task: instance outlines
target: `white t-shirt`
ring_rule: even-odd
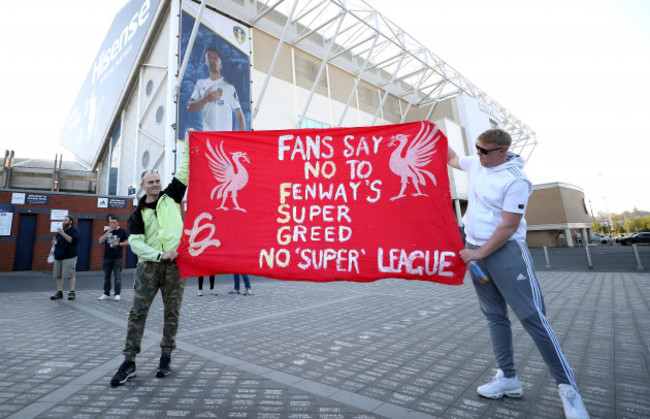
[[[213,102],[208,102],[202,107],[203,124],[202,131],[233,131],[233,126],[232,115],[234,110],[241,108],[234,86],[226,82],[223,77],[217,80],[205,79],[201,79],[197,81],[194,91],[191,96],[191,100],[198,101],[207,95],[209,90],[213,92],[221,88],[222,92],[221,98]]]
[[[468,207],[463,219],[467,242],[476,246],[481,246],[489,239],[503,220],[502,213],[505,211],[518,214],[524,214],[527,206],[528,199],[532,191],[532,184],[522,170],[525,162],[519,155],[508,153],[509,160],[501,165],[490,168],[483,167],[478,156],[460,157],[459,162],[461,169],[468,173]],[[526,239],[526,220],[522,217],[520,224],[509,240]]]

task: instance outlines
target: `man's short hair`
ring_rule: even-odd
[[[486,143],[488,143],[507,148],[511,147],[512,141],[510,134],[504,130],[496,128],[497,129],[491,129],[484,132],[478,136],[477,140]]]
[[[70,221],[71,224],[74,224],[75,218],[71,215],[69,214],[64,217],[68,217]]]
[[[145,175],[149,173],[154,173],[158,174],[158,170],[156,169],[149,169],[142,172],[140,178],[141,176],[141,182],[142,184]]]
[[[217,54],[220,59],[221,59],[221,55],[220,54],[216,49],[217,48],[211,47],[207,47],[203,55],[204,57],[208,54],[207,53],[211,51]]]
[[[110,215],[107,217],[109,221],[112,220],[114,220],[119,221],[118,217],[114,215]]]

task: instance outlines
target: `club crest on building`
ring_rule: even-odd
[[[390,199],[393,200],[405,197],[405,191],[410,181],[416,191],[412,196],[428,196],[420,190],[419,185],[426,185],[426,176],[430,178],[434,185],[437,185],[435,177],[430,171],[423,169],[432,161],[433,155],[437,152],[434,148],[440,137],[438,128],[432,125],[422,123],[420,130],[413,140],[409,143],[408,135],[398,134],[392,137],[388,147],[397,145],[397,149],[391,154],[389,165],[391,171],[400,177],[401,187],[400,192],[395,196]]]
[[[243,28],[236,26],[234,27],[233,28],[233,35],[236,40],[241,44],[246,41],[246,34]]]
[[[216,193],[217,199],[221,199],[221,205],[216,209],[221,210],[226,210],[230,209],[225,205],[229,196],[233,204],[233,209],[246,212],[246,209],[240,207],[237,200],[237,195],[239,191],[245,187],[249,179],[249,175],[242,162],[250,163],[246,153],[241,151],[237,151],[230,153],[230,158],[223,148],[223,141],[220,142],[219,148],[211,146],[210,141],[206,141],[208,152],[206,155],[211,172],[218,183],[211,191],[210,198],[214,199]]]

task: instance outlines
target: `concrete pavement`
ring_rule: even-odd
[[[516,362],[524,390],[523,399],[488,400],[477,396],[475,388],[492,378],[495,366],[485,319],[480,314],[471,282],[455,287],[424,282],[389,279],[366,284],[293,282],[252,277],[254,295],[248,297],[225,294],[232,286],[232,275],[217,277],[218,296],[196,296],[196,278],[187,281],[176,351],[172,357],[173,374],[163,379],[155,378],[162,324],[162,301],[158,296],[148,318],[142,354],[137,358],[137,376],[122,387],[111,388],[108,381],[123,359],[121,354],[132,293],[132,280],[127,278],[122,301],[100,301],[101,272],[80,273],[76,301],[49,301],[54,282],[47,272],[18,273],[26,281],[50,281],[50,290],[37,287],[0,293],[0,417],[29,418],[217,417],[222,418],[525,418],[559,418],[564,416],[556,387],[532,341],[516,320],[514,326]],[[650,273],[566,272],[538,270],[548,315],[576,377],[591,418],[650,418]]]

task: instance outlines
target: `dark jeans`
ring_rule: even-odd
[[[238,274],[234,274],[234,286],[235,290],[239,290],[240,288],[240,275]],[[243,279],[246,289],[250,289],[252,287],[251,286],[248,275],[246,274],[242,274],[241,276]]]
[[[110,295],[111,287],[111,271],[114,275],[114,294],[118,296],[121,292],[122,268],[122,264],[123,258],[117,259],[103,259],[104,281],[104,295]]]

